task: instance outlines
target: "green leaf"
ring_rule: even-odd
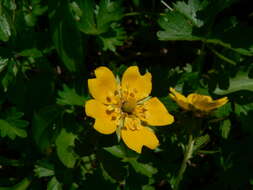
[[[187,18],[179,12],[175,10],[174,10],[170,12],[169,12],[164,16],[161,17],[158,21],[159,24],[163,30],[164,31],[158,31],[157,35],[160,41],[161,40],[166,40],[164,41],[171,40],[187,40],[189,41],[200,40],[200,38],[192,34],[193,32],[193,24],[192,26]]]
[[[243,115],[248,115],[248,112],[251,110],[253,110],[253,103],[248,103],[250,104],[243,105],[235,104],[235,112],[238,116]]]
[[[152,166],[149,164],[147,164],[141,163],[136,160],[130,160],[129,162],[137,173],[141,173],[143,175],[150,177],[156,173],[157,173],[157,169]]]
[[[5,93],[8,89],[9,85],[13,83],[16,76],[18,72],[18,70],[16,62],[12,60],[8,60],[6,68],[2,68],[5,69],[6,69],[6,71],[3,75],[3,77],[1,83],[4,88]]]
[[[222,123],[220,127],[222,137],[225,139],[227,139],[229,135],[231,127],[231,123],[229,119],[222,121]]]
[[[95,6],[94,1],[90,0],[82,1],[83,0],[78,0],[77,2],[79,6],[79,8],[77,8],[75,4],[73,9],[77,18],[76,20],[78,26],[80,30],[86,34],[94,35],[98,35],[109,31],[110,28],[112,23],[120,20],[123,16],[123,9],[122,9],[120,1],[102,0],[100,1],[99,5]]]
[[[232,111],[231,104],[229,101],[228,103],[227,103],[221,107],[216,110],[215,112],[215,116],[218,117],[225,117],[229,115]]]
[[[0,187],[0,190],[27,190],[31,183],[32,182],[28,179],[26,178],[25,177],[22,181],[15,185],[11,187]]]
[[[74,3],[71,4],[72,9],[75,14],[76,22],[77,20],[77,25],[80,30],[81,31],[86,34],[90,34],[95,35],[99,33],[97,30],[97,29],[95,21],[95,16],[94,11],[95,5],[93,0],[88,0],[84,1],[82,0],[77,0],[77,5],[76,3],[72,4]]]
[[[123,28],[118,25],[119,24],[114,23],[111,25],[112,29],[112,30],[107,33],[100,35],[99,37],[102,42],[103,48],[104,51],[109,50],[115,52],[116,50],[116,46],[122,46],[124,43],[125,38],[126,40],[126,33]]]
[[[148,183],[148,179],[149,179],[148,177],[136,172],[132,167],[129,167],[129,173],[126,179],[124,190],[142,190],[144,185],[147,185]]]
[[[12,125],[6,121],[1,119],[0,120],[0,131],[1,137],[9,136],[8,137],[13,140],[18,136],[22,138],[23,138],[27,137],[27,134],[25,130]]]
[[[5,42],[9,40],[9,38],[11,35],[11,31],[9,23],[4,13],[3,15],[1,9],[0,11],[0,39],[1,41],[5,41]]]
[[[47,186],[47,190],[62,190],[62,186],[56,178],[57,177],[52,177]]]
[[[207,134],[202,136],[201,136],[197,138],[196,138],[194,146],[194,151],[199,150],[205,146],[210,140],[210,136]]]
[[[105,172],[105,175],[107,175],[109,179],[111,178],[115,179],[110,181],[116,181],[114,180],[120,181],[124,180],[125,175],[126,177],[127,171],[125,167],[126,163],[121,162],[121,159],[117,158],[108,152],[103,150],[99,151],[98,150],[96,156],[99,161],[102,165],[103,168]]]
[[[6,111],[6,117],[7,115],[6,121],[7,121],[11,124],[20,128],[24,128],[28,126],[29,122],[21,119],[19,118],[23,117],[24,113],[20,112],[17,111],[16,108],[13,107],[11,108],[10,109]]]
[[[23,128],[27,126],[28,124],[28,122],[24,120],[20,119],[23,115],[23,113],[22,112],[18,112],[15,108],[10,108],[12,109],[7,110],[5,114],[6,119],[0,119],[0,133],[1,137],[3,137],[7,136],[11,139],[13,140],[18,136],[22,138],[28,137],[27,136],[27,134],[25,130],[21,128]]]
[[[15,10],[16,9],[16,5],[15,0],[3,0],[3,5],[10,10]]]
[[[63,1],[58,1],[60,2],[56,5],[51,5],[50,8],[50,21],[53,41],[59,56],[66,67],[69,71],[74,72],[79,70],[77,70],[83,63],[83,50],[81,34],[80,33],[77,29],[75,25],[68,5],[67,2]]]
[[[119,158],[123,158],[126,157],[125,152],[122,150],[120,145],[114,145],[116,146],[108,147],[104,148],[105,150],[109,152],[113,155]]]
[[[97,24],[98,31],[101,33],[108,31],[109,28],[112,23],[120,20],[123,16],[123,10],[121,6],[121,1],[103,0],[101,0],[98,7],[96,11],[98,12],[96,16]]]
[[[75,144],[75,139],[77,139],[77,136],[72,133],[68,132],[64,129],[62,129],[60,133],[56,139],[56,142],[57,154],[59,158],[64,165],[69,168],[73,168],[75,164],[77,157],[77,156],[74,151],[73,148]]]
[[[0,72],[2,72],[6,67],[8,63],[8,60],[10,59],[1,58],[0,56]]]
[[[68,86],[64,84],[63,87],[63,91],[58,91],[59,98],[57,98],[57,104],[64,105],[82,106],[84,106],[84,104],[87,98],[84,97],[77,94],[75,90],[76,89],[72,89],[68,87]]]
[[[249,78],[247,72],[243,72],[241,71],[237,73],[237,75],[233,78],[231,78],[229,84],[229,88],[225,90],[221,89],[217,87],[214,92],[216,94],[220,95],[224,95],[228,94],[242,90],[244,90],[253,91],[253,79]]]
[[[39,178],[43,177],[47,177],[52,176],[55,174],[53,169],[49,169],[38,165],[35,165],[34,171],[36,176],[40,177]]]
[[[57,106],[47,106],[34,113],[33,119],[32,122],[32,130],[33,138],[36,144],[40,149],[41,151],[45,151],[54,141],[59,123],[61,119],[62,111],[64,111]]]
[[[32,57],[36,58],[44,56],[43,55],[41,51],[35,48],[30,48],[32,49],[27,49],[23,50],[17,54],[21,55],[19,56],[28,57]]]
[[[237,0],[227,0],[221,3],[219,2],[193,0],[189,0],[187,4],[185,2],[179,1],[174,4],[174,9],[163,16],[157,21],[163,30],[157,32],[158,39],[166,41],[171,40],[201,41],[207,43],[219,45],[237,52],[243,55],[249,56],[253,55],[253,42],[252,38],[247,38],[253,33],[253,27],[248,26],[244,24],[238,24],[233,23],[229,26],[222,24],[218,24],[214,26],[212,23],[218,13],[225,8],[229,6]],[[199,20],[197,12],[201,11],[203,20]],[[212,31],[208,25],[213,26],[214,30]]]
[[[179,1],[174,5],[175,9],[191,21],[195,26],[200,27],[204,24],[203,21],[197,18],[197,14],[196,13],[201,10],[207,5],[207,1],[200,2],[199,0],[189,0],[188,3],[188,4],[182,1]]]

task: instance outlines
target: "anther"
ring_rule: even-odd
[[[116,119],[116,116],[112,116],[111,119],[113,121],[117,120]]]
[[[106,100],[110,103],[112,101],[110,97],[106,97]]]

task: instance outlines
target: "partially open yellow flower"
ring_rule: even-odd
[[[94,98],[86,102],[85,109],[87,115],[94,118],[95,120],[94,128],[99,132],[103,134],[111,134],[117,131],[117,133],[123,140],[128,147],[136,152],[141,153],[142,147],[145,146],[151,149],[155,149],[159,144],[159,142],[153,131],[145,125],[158,126],[168,125],[173,123],[174,119],[172,115],[170,115],[162,103],[156,97],[150,98],[149,95],[151,92],[152,86],[151,79],[151,75],[148,71],[145,75],[140,75],[139,70],[137,66],[131,66],[124,72],[121,83],[115,79],[114,74],[106,67],[100,67],[95,70],[96,78],[87,80],[90,93]]]
[[[190,94],[186,97],[183,95],[177,92],[176,91],[175,89],[171,88],[170,87],[170,91],[171,93],[169,94],[172,99],[177,102],[177,104],[185,110],[189,111],[193,111],[197,113],[197,116],[201,116],[204,114],[206,114],[213,110],[222,106],[228,102],[228,98],[226,97],[221,98],[216,100],[213,100],[212,97],[204,95],[193,93]]]

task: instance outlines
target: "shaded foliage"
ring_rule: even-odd
[[[171,189],[175,188],[177,174],[183,159],[189,133],[193,133],[196,138],[192,155],[180,185],[180,189],[251,189],[253,184],[252,162],[253,130],[252,125],[253,119],[253,10],[249,0],[226,0],[222,1],[208,0],[172,0],[154,1],[134,0],[128,1],[116,0],[0,0],[0,190],[46,189],[51,190],[72,189],[115,189],[138,190]],[[101,135],[93,129],[93,120],[84,114],[84,102],[89,99],[87,79],[94,77],[94,69],[101,65],[109,67],[119,77],[129,65],[138,65],[143,74],[147,69],[152,75],[152,96],[157,96],[175,117],[174,125],[154,129],[161,144],[156,150],[150,150],[144,147],[140,155],[128,149],[122,142],[118,142],[116,135]],[[168,96],[170,86],[187,95],[193,92],[209,95],[215,99],[226,95],[230,102],[199,122],[192,115],[181,110]]]

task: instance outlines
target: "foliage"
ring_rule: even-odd
[[[253,185],[252,160],[253,132],[252,124],[253,120],[253,11],[250,1],[226,0],[222,1],[208,0],[170,0],[154,1],[134,0],[130,1],[114,0],[0,0],[0,190],[22,190],[101,189],[132,190],[177,189],[252,189]],[[137,64],[142,74],[148,71],[152,74],[152,96],[160,99],[175,118],[173,125],[153,128],[160,144],[154,151],[144,147],[140,155],[129,149],[122,141],[118,142],[116,134],[102,135],[93,129],[94,120],[85,114],[84,104],[90,98],[87,80],[94,77],[94,70],[101,65],[111,69],[119,78],[128,67]],[[227,96],[230,102],[202,118],[197,118],[190,112],[183,111],[169,96],[170,86],[185,95],[196,93],[208,95],[215,99]]]

